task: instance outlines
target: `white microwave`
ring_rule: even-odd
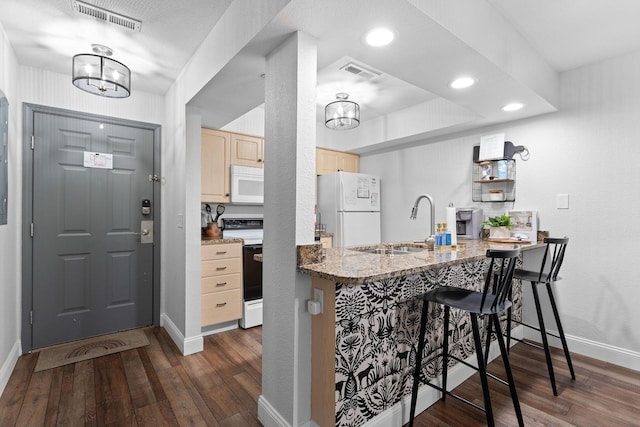
[[[262,205],[264,202],[264,169],[260,168],[232,165],[231,168],[231,204],[251,204]]]

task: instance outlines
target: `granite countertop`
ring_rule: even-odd
[[[220,244],[239,243],[243,244],[243,239],[237,238],[232,238],[226,239],[224,238],[220,239],[216,239],[205,237],[201,237],[201,245],[215,245]]]
[[[422,250],[403,254],[374,254],[356,250],[361,248],[329,248],[325,250],[323,262],[316,263],[300,264],[297,269],[304,273],[341,283],[356,284],[362,284],[385,279],[411,275],[431,269],[444,267],[453,264],[485,257],[487,248],[513,248],[513,243],[497,243],[481,240],[463,240],[455,249],[428,251],[424,244],[408,242],[394,242],[393,247],[409,246]],[[519,245],[523,251],[529,250],[544,246],[543,242],[533,244],[525,243]],[[382,247],[391,247],[388,243],[369,248]]]

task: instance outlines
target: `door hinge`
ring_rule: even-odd
[[[34,223],[31,223],[30,226],[30,237],[34,237]]]
[[[157,176],[159,175],[152,174],[154,175],[149,175],[149,178],[148,178],[150,182],[157,182],[161,179]]]
[[[30,325],[33,325],[33,311],[30,311]]]
[[[31,138],[31,149],[34,150],[35,146],[35,135],[32,135]]]

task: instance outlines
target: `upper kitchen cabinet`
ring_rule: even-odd
[[[202,129],[201,136],[201,199],[203,202],[226,203],[230,202],[230,181],[231,147],[231,135],[229,132],[207,129]]]
[[[259,137],[231,133],[231,164],[236,165],[263,168],[264,162],[264,139]]]
[[[351,153],[345,152],[322,148],[316,148],[316,174],[319,175],[334,173],[338,171],[352,172],[356,173],[359,172],[359,155]]]

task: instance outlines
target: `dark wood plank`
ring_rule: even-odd
[[[202,396],[198,391],[189,377],[182,366],[175,368],[182,381],[185,387],[188,391],[194,403],[198,409],[202,417],[205,421],[207,426],[217,427],[219,425],[215,417],[205,402]]]
[[[138,355],[143,366],[148,380],[151,387],[153,391],[156,401],[161,401],[168,400],[161,385],[156,371],[154,368],[154,365],[149,354],[147,347],[142,347],[137,349]]]
[[[180,425],[206,425],[205,421],[192,398],[176,369],[166,369],[158,372],[158,376],[161,383],[170,403],[173,412]]]
[[[123,423],[135,416],[122,361],[120,354],[116,353],[94,359],[94,379],[95,383],[97,410],[96,417],[98,425],[106,425],[114,423]]]
[[[184,364],[185,370],[202,396],[203,399],[218,421],[223,420],[235,414],[242,412],[245,408],[242,403],[235,395],[231,389],[227,386],[222,377],[208,362],[204,356],[200,354],[185,357]]]
[[[0,426],[9,426],[14,425],[19,415],[20,409],[27,391],[33,371],[37,362],[38,353],[33,353],[24,355],[19,358],[2,395],[0,398]]]
[[[139,427],[156,427],[165,426],[169,427],[174,426],[180,426],[175,416],[168,400],[164,400],[162,401],[156,402],[146,406],[136,409],[136,419]]]
[[[73,388],[73,404],[78,406],[77,415],[84,420],[84,425],[88,427],[97,425],[97,419],[96,396],[95,388],[94,365],[93,360],[87,360],[75,364]],[[78,424],[71,425],[83,425],[79,422]]]
[[[137,349],[133,349],[120,353],[132,403],[134,408],[144,407],[156,402],[154,390],[148,378],[143,364],[139,356]]]
[[[62,367],[62,379],[61,384],[59,405],[58,410],[57,425],[84,425],[84,419],[85,415],[84,410],[85,408],[84,395],[82,399],[78,399],[79,404],[75,404],[74,399],[74,377],[76,366],[72,364]]]
[[[23,406],[31,409],[27,411],[21,410],[17,420],[16,425],[31,426],[39,426],[44,424],[52,378],[53,370],[46,370],[34,373],[31,377],[27,391],[24,397]]]
[[[52,370],[52,377],[45,416],[44,426],[55,426],[57,421],[59,411],[61,394],[62,393],[63,371],[63,367],[58,367]]]

